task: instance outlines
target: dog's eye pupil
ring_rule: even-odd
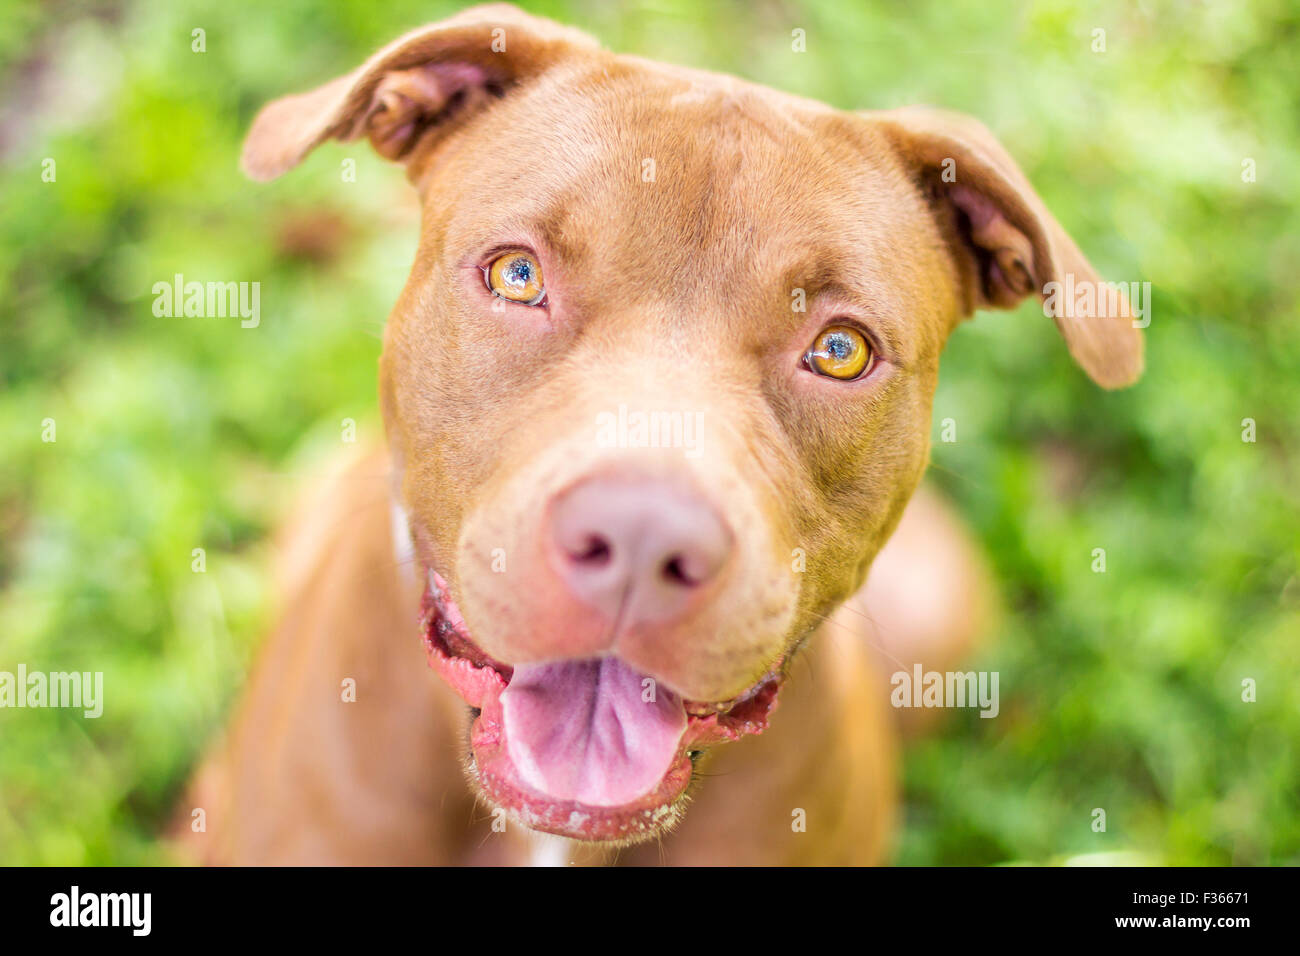
[[[506,269],[506,281],[513,286],[526,286],[532,277],[532,270],[527,260],[519,258],[512,261]]]
[[[854,347],[853,343],[848,337],[841,333],[829,333],[825,340],[827,352],[836,359],[842,361],[851,355]]]
[[[545,297],[545,290],[540,265],[531,254],[523,252],[510,252],[499,256],[484,270],[486,284],[493,294],[508,300],[529,305],[541,305]]]

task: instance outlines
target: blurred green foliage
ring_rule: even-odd
[[[988,553],[1006,610],[977,666],[1001,671],[1002,718],[988,722],[962,711],[906,754],[906,822],[897,859],[907,863],[1047,862],[1083,858],[1246,864],[1300,862],[1300,456],[1300,315],[1296,169],[1300,167],[1300,15],[1294,2],[1045,2],[1019,6],[914,0],[900,3],[555,0],[526,6],[589,30],[614,49],[723,71],[853,109],[926,102],[974,113],[1001,136],[1060,219],[1107,278],[1153,283],[1147,377],[1133,390],[1103,394],[1079,373],[1038,308],[980,316],[953,335],[936,400],[933,478],[956,501]],[[0,21],[0,669],[103,669],[108,703],[99,721],[65,710],[0,710],[0,863],[137,863],[164,858],[154,838],[203,746],[220,727],[268,619],[269,530],[308,474],[338,446],[339,420],[352,416],[374,438],[378,335],[415,249],[416,215],[402,175],[356,145],[324,147],[294,175],[265,187],[244,181],[235,167],[242,134],[261,102],[341,74],[398,33],[456,9],[448,2],[146,0],[82,4],[6,1]],[[150,287],[174,274],[262,281],[262,326],[241,331],[237,320],[155,318]],[[357,158],[358,185],[340,189],[341,158]],[[939,442],[940,421],[958,420],[957,442]],[[207,574],[191,572],[192,548],[207,549]],[[1107,810],[1107,833],[1091,832],[1091,808]],[[791,52],[791,29],[807,30],[807,53]],[[1258,702],[1242,703],[1242,679],[1257,681]],[[206,53],[191,52],[193,29],[206,30]],[[1107,550],[1106,574],[1090,570],[1097,547]],[[1245,418],[1257,422],[1258,442],[1241,441]],[[42,442],[44,419],[55,419],[57,442]],[[41,181],[44,159],[56,161],[56,182]]]

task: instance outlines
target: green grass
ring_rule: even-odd
[[[1104,276],[1153,283],[1147,376],[1134,390],[1103,394],[1073,368],[1053,328],[1036,308],[980,316],[952,337],[936,399],[933,480],[955,500],[989,555],[1007,612],[978,665],[1001,672],[1002,718],[985,722],[963,712],[907,752],[903,863],[1045,862],[1115,852],[1168,863],[1300,863],[1300,318],[1296,167],[1300,167],[1300,16],[1294,4],[1040,3],[1013,9],[922,0],[906,3],[556,2],[534,8],[592,31],[610,48],[725,71],[852,109],[926,102],[974,113],[994,129]],[[378,335],[413,253],[417,219],[402,176],[357,145],[324,147],[293,175],[265,187],[242,180],[235,166],[242,134],[259,104],[348,70],[384,41],[455,8],[447,2],[154,2],[51,5],[31,0],[0,9],[0,520],[0,668],[104,670],[107,702],[99,721],[61,710],[0,710],[0,863],[141,863],[161,858],[153,839],[204,743],[221,726],[267,622],[268,532],[306,476],[338,448],[343,417],[375,435]],[[176,273],[262,282],[262,327],[241,331],[236,320],[154,318],[150,287]],[[358,159],[358,184],[339,186],[342,157]],[[939,421],[957,418],[958,442],[939,442]],[[807,30],[808,53],[791,53],[790,30]],[[207,550],[207,573],[191,572],[193,548]],[[191,53],[192,29],[205,29],[207,53]],[[1092,573],[1093,548],[1106,549],[1107,573]],[[1093,807],[1107,811],[1106,833],[1091,831]],[[43,159],[56,160],[56,182],[41,182]],[[1258,441],[1241,441],[1244,418],[1256,421]],[[1241,701],[1245,678],[1257,682],[1257,702]],[[58,440],[42,442],[44,419],[55,419]],[[1095,28],[1106,30],[1106,52],[1092,52]],[[1255,160],[1256,181],[1242,182],[1245,158]]]

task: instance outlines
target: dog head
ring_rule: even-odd
[[[1053,282],[1097,283],[1097,276],[990,133],[972,121],[926,109],[852,114],[723,76],[608,54],[583,34],[504,6],[487,6],[403,36],[353,72],[311,92],[270,103],[253,123],[243,166],[259,180],[280,175],[322,141],[367,136],[381,154],[404,165],[423,202],[422,231],[413,270],[387,325],[381,369],[381,404],[413,541],[427,577],[424,636],[431,664],[471,705],[468,770],[483,796],[529,826],[578,838],[628,842],[653,836],[677,819],[696,758],[711,745],[763,730],[791,656],[829,612],[859,587],[924,471],[939,354],[950,331],[978,307],[1009,308]],[[1126,385],[1141,371],[1141,341],[1122,298],[1095,317],[1056,316],[1078,364],[1103,387]]]

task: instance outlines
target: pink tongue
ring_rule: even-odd
[[[509,755],[526,783],[552,798],[575,801],[594,806],[621,806],[649,792],[661,781],[674,762],[687,719],[681,700],[613,657],[593,659],[515,666],[510,683],[500,696]]]

